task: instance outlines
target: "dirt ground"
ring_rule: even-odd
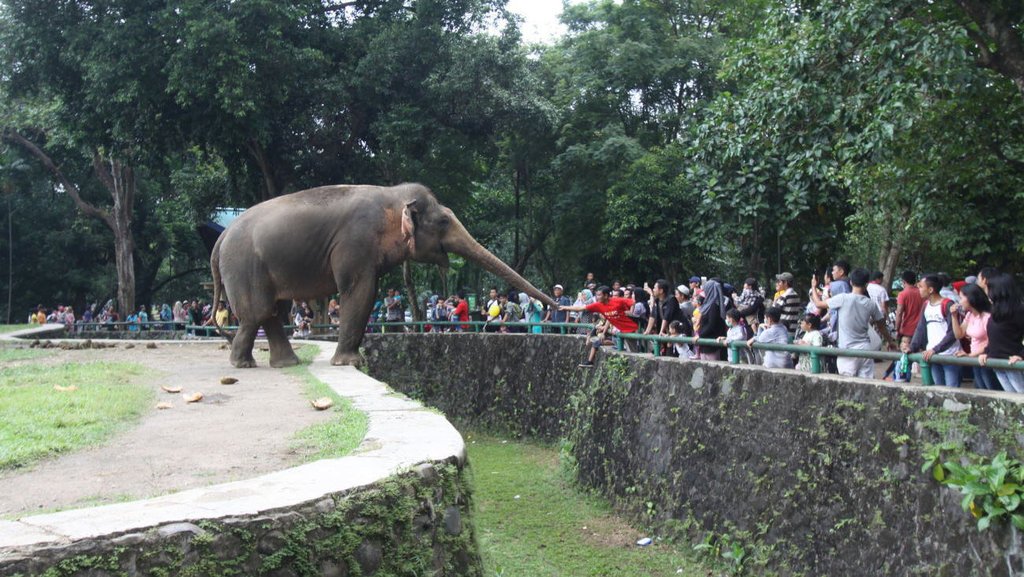
[[[239,370],[228,364],[228,350],[221,350],[221,343],[160,343],[152,350],[139,343],[129,349],[123,341],[114,348],[65,351],[51,348],[52,356],[20,362],[51,363],[103,360],[133,362],[154,369],[137,380],[155,391],[153,406],[136,424],[117,433],[103,445],[52,458],[23,469],[0,472],[0,516],[9,519],[49,511],[145,498],[185,489],[253,477],[300,463],[304,457],[293,445],[294,432],[331,418],[331,411],[313,411],[300,379],[266,365],[266,353],[256,355],[260,368]],[[184,392],[203,392],[204,400],[188,405],[180,394],[162,392],[161,385],[180,386]],[[223,385],[219,380],[227,375],[238,379],[237,384]],[[172,403],[171,409],[159,410],[154,407],[161,401]]]

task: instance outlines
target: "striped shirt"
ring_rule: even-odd
[[[799,326],[799,323],[802,318],[802,310],[801,299],[798,293],[792,287],[788,287],[785,292],[776,299],[773,305],[782,310],[780,321],[786,328],[790,334],[795,333]]]

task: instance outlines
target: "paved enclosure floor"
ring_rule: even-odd
[[[237,370],[228,363],[228,350],[221,350],[221,343],[158,343],[154,350],[137,343],[128,350],[126,342],[118,342],[116,348],[80,350],[47,349],[48,357],[18,363],[53,363],[107,360],[137,362],[152,370],[138,380],[155,391],[151,408],[137,423],[120,432],[103,445],[43,461],[29,468],[0,472],[0,517],[11,519],[44,512],[145,498],[186,489],[249,478],[302,463],[303,457],[292,445],[294,432],[331,418],[331,411],[319,412],[312,409],[299,378],[267,366],[264,353],[260,368]],[[203,392],[204,398],[200,403],[186,404],[181,395],[162,392],[161,385],[180,386],[184,392]],[[235,376],[239,382],[228,386],[219,383],[222,376]],[[154,407],[160,401],[170,402],[173,408],[160,411]]]

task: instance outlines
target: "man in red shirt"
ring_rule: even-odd
[[[916,286],[917,276],[913,271],[904,271],[901,276],[903,287],[897,298],[897,306],[895,320],[895,327],[901,347],[909,345],[919,322],[925,302]],[[909,371],[905,380],[909,382],[910,376]]]
[[[607,330],[609,334],[614,335],[621,333],[636,333],[638,329],[637,323],[626,314],[632,310],[635,303],[634,300],[621,297],[612,297],[610,287],[602,286],[596,290],[596,302],[588,305],[562,305],[558,307],[560,311],[592,312],[599,313],[608,321],[609,325]],[[597,351],[600,347],[603,340],[603,335],[598,335],[591,338],[591,347],[587,360],[580,364],[581,367],[592,367]]]
[[[469,322],[469,309],[464,290],[459,290],[456,294],[458,303],[452,312],[450,318],[452,321]],[[469,329],[468,325],[460,325],[458,330],[465,331]]]

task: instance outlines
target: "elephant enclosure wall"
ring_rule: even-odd
[[[593,370],[576,368],[585,348],[582,338],[553,335],[428,334],[424,335],[369,335],[364,342],[371,375],[444,411],[453,421],[546,440],[566,438],[581,484],[599,490],[623,510],[665,532],[679,532],[698,540],[708,534],[725,535],[761,557],[770,571],[785,575],[893,575],[993,576],[1024,574],[1021,540],[1010,524],[999,524],[979,533],[972,518],[961,510],[960,495],[921,472],[925,447],[944,441],[962,442],[965,452],[991,456],[1003,449],[1015,455],[1024,439],[1024,405],[1008,394],[960,392],[932,387],[903,386],[748,367],[608,352]]]

